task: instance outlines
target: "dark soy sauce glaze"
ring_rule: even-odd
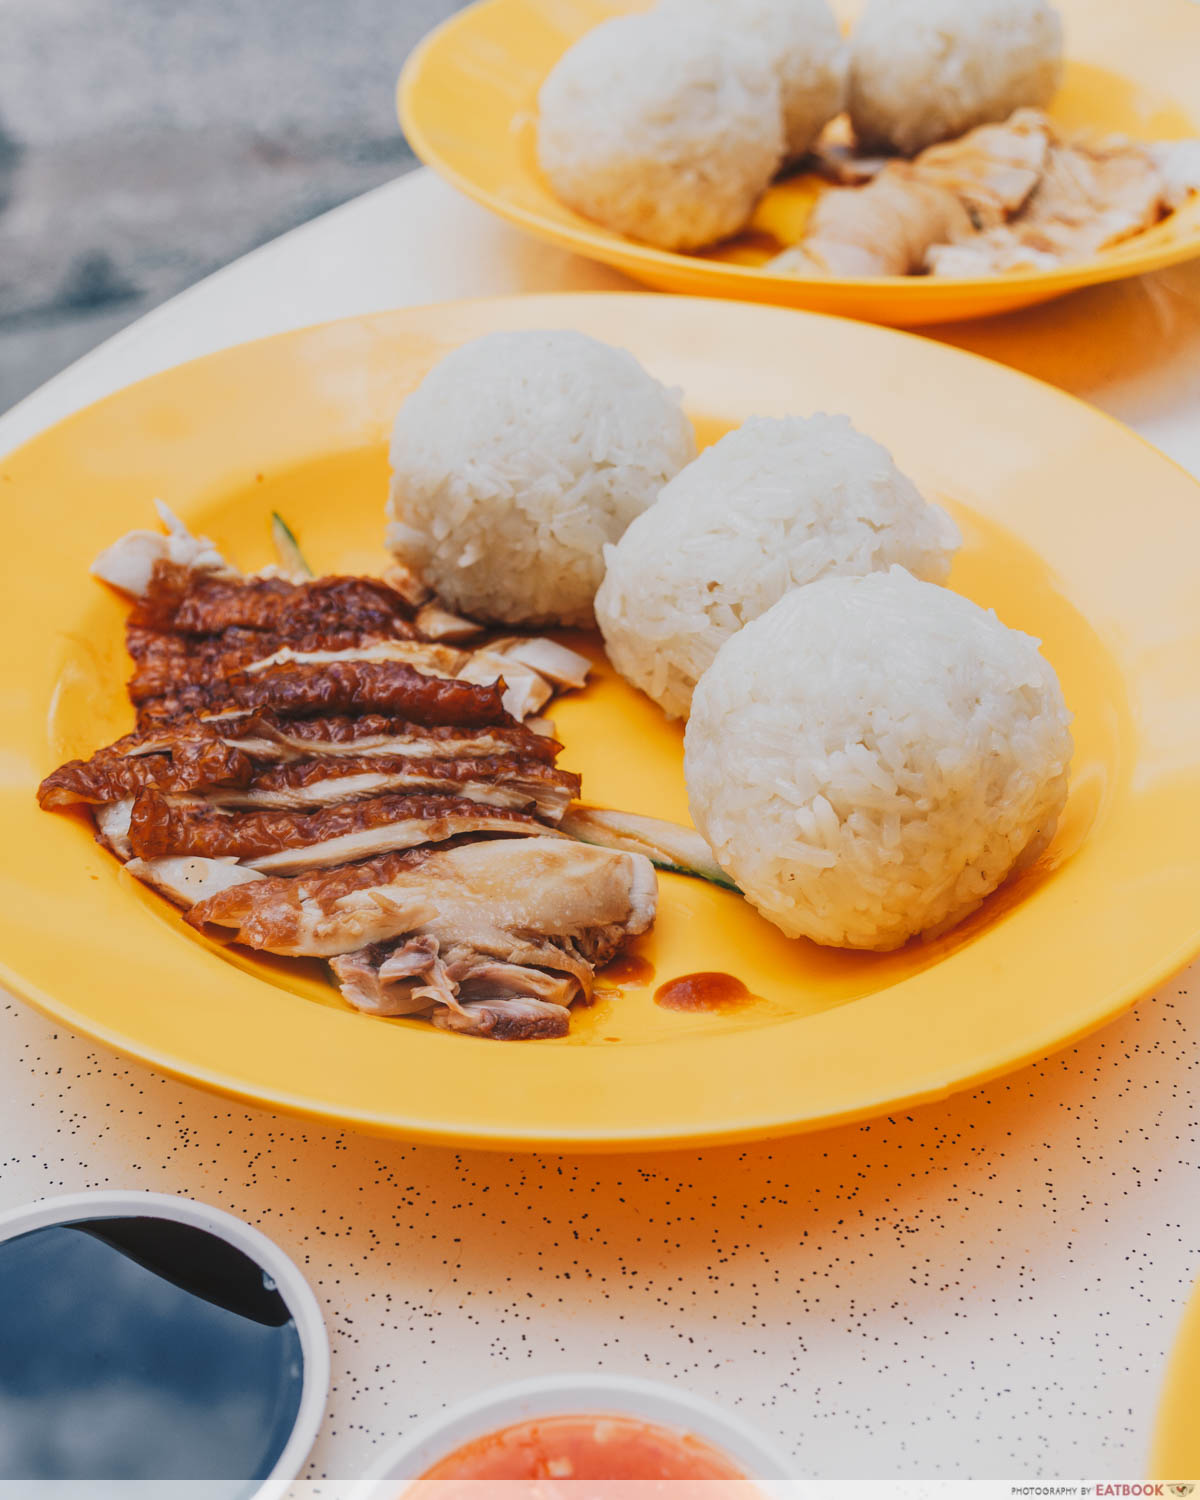
[[[278,1291],[254,1261],[214,1234],[166,1219],[135,1216],[47,1226],[0,1243],[0,1480],[239,1480],[220,1491],[221,1500],[250,1495],[271,1470],[291,1435],[301,1397],[302,1355],[298,1329]]]
[[[654,1002],[665,1008],[683,1011],[721,1011],[739,1007],[756,999],[743,982],[732,975],[719,972],[700,972],[679,977],[664,984],[655,991]]]

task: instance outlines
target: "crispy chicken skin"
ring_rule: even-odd
[[[311,711],[341,712],[352,706],[369,711],[427,713],[414,665],[403,662],[286,663],[263,671],[259,682],[248,681],[248,668],[281,652],[335,652],[388,642],[418,643],[412,607],[382,580],[335,576],[297,583],[278,578],[229,578],[200,573],[174,562],[155,563],[145,592],[136,602],[127,623],[127,647],[137,666],[128,688],[142,724],[221,705],[273,707],[290,716]],[[433,694],[438,703],[466,700],[463,694]],[[443,708],[451,717],[434,718],[433,722],[457,722],[457,709]],[[452,649],[431,644],[424,650],[444,653]]]
[[[447,642],[447,633],[459,636],[473,624],[425,606],[418,617],[439,639],[422,639],[420,624],[402,616],[411,607],[385,583],[367,579],[333,578],[298,584],[275,578],[243,579],[190,575],[187,568],[159,561],[126,629],[127,647],[136,664],[127,688],[145,723],[208,708],[223,701],[219,686],[273,668],[404,664],[427,676],[498,687],[505,709],[521,720],[539,711],[557,686],[582,687],[588,664],[580,655],[550,640],[506,638],[471,650]]]
[[[300,718],[361,712],[398,716],[433,725],[474,726],[514,722],[502,707],[503,683],[479,684],[428,676],[402,662],[338,661],[329,663],[286,663],[255,673],[241,672],[181,687],[174,695],[141,706],[140,728],[187,713],[203,711],[213,716],[237,708],[272,709],[283,718]]]
[[[321,806],[326,796],[304,797],[304,788],[373,771],[394,781],[378,790],[423,789],[445,795],[452,783],[470,781],[519,787],[544,813],[557,806],[560,795],[578,796],[578,777],[552,767],[559,747],[556,741],[520,726],[490,726],[465,730],[450,726],[423,727],[407,721],[374,716],[285,721],[270,713],[204,722],[192,717],[126,736],[83,761],[74,759],[48,774],[37,794],[42,807],[117,801],[146,789],[176,794],[214,792],[225,805]],[[524,805],[520,796],[511,805]]]
[[[480,759],[399,759],[385,756],[345,756],[332,763],[326,758],[270,766],[242,787],[213,787],[207,800],[223,808],[273,808],[282,810],[337,806],[385,795],[459,797],[481,805],[531,811],[550,822],[557,822],[580,789],[579,777],[529,758],[499,756]]]
[[[214,636],[233,629],[270,633],[282,642],[309,637],[320,640],[338,632],[416,639],[412,607],[382,580],[359,577],[329,576],[296,584],[280,578],[229,579],[203,575],[170,562],[156,564],[147,591],[136,603],[128,621],[129,628],[191,636]]]
[[[235,628],[217,637],[199,639],[141,631],[127,631],[127,647],[137,666],[128,684],[129,697],[136,705],[158,699],[181,698],[181,688],[205,684],[291,662],[323,663],[338,660],[400,661],[426,674],[447,678],[461,677],[470,655],[464,650],[439,643],[390,639],[347,631],[334,634],[282,637],[273,633],[259,634]]]
[[[122,742],[95,753],[88,761],[72,760],[45,777],[38,790],[39,804],[44,808],[80,803],[99,804],[113,802],[149,789],[178,794],[217,788],[248,787],[254,776],[254,763],[247,753],[224,742],[212,732],[193,726],[191,732],[177,737],[169,747],[157,753],[137,754],[120,749]]]
[[[542,761],[513,756],[484,759],[453,758],[425,760],[418,759],[402,763],[400,774],[413,778],[416,785],[435,779],[463,782],[473,779],[484,780],[491,776],[529,777],[568,788],[573,796],[578,794],[579,778],[573,774],[546,766]],[[303,790],[319,784],[333,775],[341,777],[374,773],[388,775],[397,773],[397,763],[392,757],[364,755],[342,757],[334,767],[323,758],[272,766],[255,777],[250,790]]]
[[[288,640],[273,633],[260,634],[235,628],[219,636],[208,638],[193,638],[130,627],[126,633],[126,647],[136,667],[126,686],[130,699],[136,705],[177,696],[180,688],[219,679],[236,673],[289,644]],[[325,639],[334,639],[339,647],[359,646],[363,638],[356,633],[339,633],[333,638],[303,638],[306,646]]]
[[[288,721],[268,709],[227,727],[232,738],[258,737],[255,753],[263,758],[288,759],[295,757],[391,754],[430,758],[459,758],[509,754],[533,758],[552,764],[563,746],[552,738],[511,722],[463,728],[451,725],[426,725],[391,716],[377,714],[318,716],[308,720]],[[276,756],[264,752],[271,746],[279,747]]]
[[[351,836],[373,834],[393,841],[391,847],[410,847],[472,831],[507,832],[540,831],[540,826],[531,815],[511,809],[486,807],[463,798],[433,798],[386,796],[309,811],[258,810],[231,813],[198,799],[170,799],[155,791],[142,791],[134,798],[128,836],[134,855],[146,860],[169,854],[192,854],[208,857],[232,856],[263,869],[263,858],[287,851],[314,850]]]

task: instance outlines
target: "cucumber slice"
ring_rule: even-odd
[[[562,831],[579,841],[624,852],[646,855],[656,867],[702,879],[740,894],[740,889],[719,866],[706,842],[696,831],[671,822],[650,817],[578,804],[568,811],[559,824]]]
[[[272,512],[271,523],[272,540],[275,547],[281,568],[288,574],[305,579],[313,579],[315,575],[304,556],[294,535],[289,526],[277,512]]]

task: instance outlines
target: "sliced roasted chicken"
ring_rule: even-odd
[[[496,757],[481,759],[398,759],[381,755],[291,762],[266,769],[243,787],[216,787],[208,793],[207,801],[222,808],[295,810],[337,806],[386,795],[462,798],[481,805],[530,811],[549,822],[557,822],[580,791],[579,777],[530,758]]]
[[[441,842],[470,833],[540,834],[548,831],[534,816],[514,809],[484,806],[459,798],[384,796],[310,811],[226,811],[198,798],[172,799],[148,790],[132,800],[127,827],[128,844],[134,855],[145,860],[179,853],[214,858],[230,856],[263,873],[291,874],[373,857],[387,851]]]
[[[555,839],[492,839],[382,858],[290,880],[271,879],[230,886],[191,909],[187,920],[205,931],[271,952],[316,954],[331,958],[347,999],[360,1008],[384,1015],[431,1013],[442,1024],[483,1035],[528,1035],[525,1024],[545,1023],[544,1005],[565,1012],[573,1000],[590,998],[594,968],[612,958],[627,939],[649,929],[655,914],[657,881],[648,859]]]
[[[161,857],[149,860],[131,858],[126,865],[127,871],[180,906],[188,908],[231,886],[268,878],[229,857],[217,859],[183,855]]]
[[[338,780],[376,772],[384,778],[371,793],[422,788],[446,794],[454,782],[514,783],[515,798],[495,805],[536,805],[543,816],[557,817],[560,795],[578,795],[578,777],[551,769],[560,745],[526,727],[505,724],[464,730],[451,726],[424,727],[384,716],[334,717],[288,722],[269,712],[224,720],[183,719],[149,731],[135,732],[83,760],[71,760],[48,775],[37,790],[42,807],[115,802],[148,789],[171,794],[208,793],[224,805],[297,807],[327,804]],[[363,782],[341,788],[350,801],[363,794]]]
[[[546,638],[504,639],[470,651],[437,642],[377,641],[336,649],[297,649],[288,645],[244,667],[250,674],[288,663],[317,664],[336,662],[404,662],[424,674],[484,685],[500,684],[504,709],[520,722],[535,714],[548,702],[557,687],[583,687],[589,667],[586,658]]]
[[[87,761],[71,760],[48,775],[37,790],[42,808],[81,803],[99,804],[117,801],[148,789],[178,794],[212,789],[249,786],[254,774],[254,761],[246,751],[229,744],[204,725],[190,724],[150,749],[141,749],[142,736],[133,735],[93,754]]]
[[[393,757],[419,759],[464,759],[516,755],[552,763],[562,747],[557,741],[526,726],[503,724],[461,728],[451,725],[426,726],[390,716],[367,714],[358,717],[335,715],[292,721],[266,710],[242,718],[210,721],[230,746],[244,750],[260,761],[286,761],[319,757]]]
[[[483,685],[427,675],[401,662],[339,661],[324,663],[286,663],[255,673],[244,673],[182,688],[173,698],[142,706],[141,728],[187,713],[205,713],[216,718],[237,710],[271,709],[283,718],[302,718],[359,712],[399,716],[430,725],[479,726],[514,722],[502,704],[502,684]]]
[[[450,642],[480,633],[480,627],[429,604],[414,618],[411,603],[380,579],[333,577],[296,581],[274,576],[216,576],[178,563],[157,562],[127,625],[127,647],[137,666],[128,689],[144,718],[161,719],[223,703],[222,684],[282,667],[394,662],[431,676],[499,687],[505,710],[519,720],[539,712],[558,686],[581,686],[588,670],[587,660],[550,639],[497,641],[472,651]],[[422,621],[438,638],[422,639]]]
[[[444,648],[413,641],[381,641],[374,635],[347,629],[295,637],[290,641],[273,632],[257,632],[234,628],[213,637],[195,637],[130,627],[126,633],[126,647],[136,666],[127,686],[132,703],[152,707],[159,717],[192,701],[208,701],[207,693],[189,693],[188,689],[218,683],[232,676],[304,654],[309,660],[336,660],[354,657],[402,660],[433,675],[454,676],[453,671],[435,670],[426,660]]]
[[[244,669],[248,675],[286,664],[326,664],[336,662],[402,662],[428,675],[446,678],[458,678],[463,665],[469,660],[470,653],[460,648],[440,643],[405,640],[373,640],[365,643],[336,648],[326,645],[282,646],[249,662]]]
[[[494,1038],[561,1035],[571,1003],[591,995],[593,968],[653,920],[656,878],[642,856],[580,847],[555,827],[580,791],[579,777],[554,767],[559,747],[547,722],[523,725],[558,689],[582,687],[590,665],[584,657],[549,639],[500,638],[473,649],[461,644],[479,628],[428,599],[369,578],[309,578],[302,558],[288,575],[241,577],[212,546],[168,517],[169,535],[128,536],[102,560],[101,574],[138,598],[127,631],[140,728],[90,757],[60,766],[38,789],[43,807],[89,804],[101,839],[135,876],[188,910],[188,920],[215,934],[270,951],[331,958],[344,993],[358,1008],[385,1015],[422,1014],[449,1028]]]
[[[549,932],[581,942],[590,935],[595,951],[647,929],[653,921],[657,886],[652,865],[646,858],[545,837],[475,841],[448,848],[401,853],[292,879],[274,879],[234,887],[195,907],[187,916],[192,925],[251,947],[282,954],[330,957],[421,930],[436,917],[441,939],[479,943],[484,928],[499,945],[494,956],[505,959],[513,952],[514,934]]]
[[[123,861],[129,860],[134,852],[130,837],[134,797],[126,797],[117,801],[97,806],[94,813],[97,832],[97,840]]]
[[[198,571],[185,565],[161,563],[154,568],[148,587],[135,605],[128,623],[135,628],[192,636],[218,636],[232,629],[269,633],[287,640],[344,631],[378,634],[382,637],[416,638],[412,606],[379,578],[333,575],[296,583],[280,577],[228,577]]]

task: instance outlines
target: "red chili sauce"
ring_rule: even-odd
[[[694,1435],[620,1415],[562,1415],[520,1422],[466,1444],[427,1470],[423,1480],[585,1480],[661,1480],[724,1481],[745,1479],[729,1459]]]

